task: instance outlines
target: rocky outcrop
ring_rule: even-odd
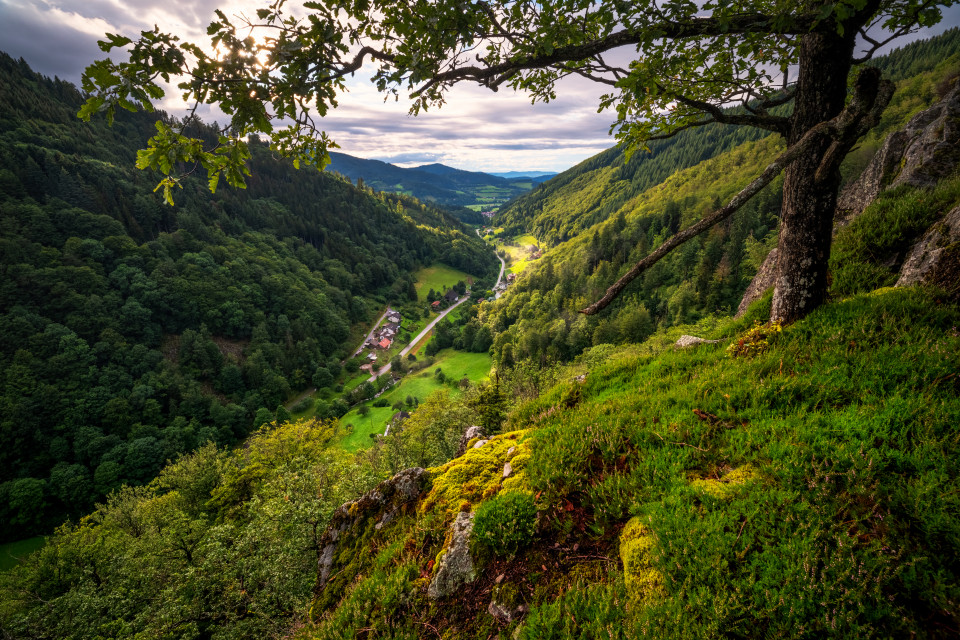
[[[883,190],[903,185],[932,188],[941,179],[953,172],[960,163],[960,82],[955,80],[953,88],[940,101],[914,116],[904,129],[890,134],[859,178],[845,187],[839,196],[835,218],[835,229],[847,225],[859,216]],[[944,249],[942,232],[938,241],[932,234],[937,234],[936,225],[912,251],[904,267],[898,286],[920,281],[917,274],[921,272],[928,274],[925,281],[932,281],[934,271],[954,273],[948,264],[941,268],[936,266],[941,259],[953,255],[953,250],[932,252],[930,242],[940,242],[940,248]],[[775,283],[776,271],[776,249],[770,253],[743,296],[735,317],[741,317],[750,305]],[[947,278],[942,272],[937,281]]]
[[[748,287],[738,307],[735,317],[739,318],[743,316],[751,304],[763,296],[764,293],[775,284],[777,265],[777,257],[778,251],[775,247],[769,253],[752,281]]]
[[[465,512],[460,512],[453,523],[448,534],[448,541],[438,560],[436,570],[428,589],[428,598],[435,600],[451,595],[475,578],[475,567],[469,552],[469,542],[473,527],[473,513]]]
[[[858,179],[846,187],[839,196],[837,208],[837,224],[842,226],[855,219],[883,190],[905,184],[917,187],[932,187],[941,179],[953,171],[960,159],[960,85],[955,84],[954,88],[939,102],[914,116],[904,129],[889,135],[876,155]]]
[[[675,343],[675,348],[684,348],[704,344],[714,344],[720,342],[719,340],[709,340],[694,336],[688,335],[682,335]]]
[[[464,454],[470,441],[478,438],[483,440],[486,436],[481,426],[471,426],[465,431],[460,440],[455,457],[459,457]]]
[[[926,283],[935,284],[952,292],[960,288],[960,205],[951,210],[942,220],[931,227],[919,242],[914,245],[902,267],[896,286],[900,287]]]
[[[374,521],[373,530],[379,530],[391,522],[403,506],[418,499],[428,484],[428,475],[423,468],[411,468],[403,471],[379,484],[376,488],[356,500],[344,504],[335,511],[328,526],[321,539],[320,544],[322,550],[318,565],[318,579],[316,591],[320,591],[330,578],[343,543],[366,529],[369,522]]]

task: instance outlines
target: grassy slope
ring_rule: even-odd
[[[448,380],[458,381],[465,376],[475,383],[485,379],[490,372],[491,356],[487,353],[469,353],[446,349],[437,354],[435,363],[427,369],[406,375],[400,383],[385,393],[381,397],[387,399],[391,405],[410,396],[423,401],[432,393],[442,388],[447,388],[453,396],[459,395],[460,390],[453,386],[441,384],[434,375],[436,369],[441,368]],[[373,407],[369,401],[371,411],[367,416],[361,417],[355,408],[346,414],[340,421],[344,424],[351,424],[354,428],[337,443],[343,449],[352,452],[368,447],[370,443],[370,434],[383,433],[387,423],[397,410],[390,407]]]
[[[420,300],[425,301],[428,293],[431,288],[439,293],[443,293],[445,287],[450,288],[461,280],[468,284],[474,278],[466,273],[442,264],[435,264],[417,271],[414,275],[416,279],[415,286]]]
[[[445,526],[429,508],[417,522],[369,543],[382,551],[341,594],[323,596],[343,601],[303,635],[316,638],[346,637],[329,623],[347,614],[379,637],[405,637],[427,624],[461,638],[514,630],[500,628],[485,611],[499,575],[507,576],[515,597],[532,607],[519,638],[614,637],[874,637],[878,635],[948,637],[960,620],[960,469],[960,378],[960,309],[920,290],[883,290],[828,305],[772,338],[770,350],[751,358],[731,358],[724,347],[769,311],[762,302],[742,321],[722,321],[711,334],[723,343],[679,351],[664,347],[664,336],[642,346],[596,351],[569,373],[587,372],[586,383],[566,382],[512,414],[510,428],[534,428],[532,456],[526,466],[531,491],[536,495],[540,524],[530,547],[512,559],[487,555],[463,608],[431,607],[424,594],[428,575]],[[644,542],[625,579],[618,541],[627,520],[638,517],[630,531]],[[423,549],[398,544],[407,538],[423,540],[423,524],[432,522],[437,534]],[[373,587],[369,580],[385,585],[374,599],[359,598]]]
[[[6,571],[17,565],[21,559],[38,550],[44,545],[46,539],[42,536],[36,537],[0,545],[0,572]]]
[[[539,246],[537,239],[532,235],[526,234],[514,237],[510,239],[505,243],[497,245],[497,249],[505,251],[509,257],[507,270],[511,273],[518,274],[522,273],[531,263],[529,257],[532,246]]]

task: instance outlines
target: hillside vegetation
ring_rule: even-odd
[[[714,314],[727,315],[736,310],[745,289],[776,242],[783,179],[775,180],[732,217],[680,247],[633,282],[605,312],[588,318],[577,312],[598,299],[627,270],[679,229],[689,226],[728,199],[751,180],[776,156],[782,143],[772,136],[750,141],[664,176],[642,189],[626,190],[575,168],[544,184],[544,220],[566,224],[565,212],[576,212],[591,192],[618,203],[611,209],[587,203],[590,215],[605,219],[549,249],[498,302],[483,307],[478,320],[494,334],[494,362],[504,366],[524,359],[545,363],[569,360],[593,344],[635,342],[647,338],[655,328],[690,323]],[[858,175],[887,134],[903,126],[915,113],[936,101],[960,68],[960,32],[956,28],[939,37],[915,43],[874,62],[897,80],[897,90],[879,126],[867,137],[860,148],[848,158],[844,170],[850,177]],[[929,213],[915,218],[913,227],[900,226],[889,231],[902,249],[927,228],[922,220],[947,212],[952,202],[947,198],[923,205]],[[497,219],[532,225],[528,228],[543,239],[540,218],[521,215],[538,195],[532,194],[516,202]],[[892,277],[899,265],[895,251],[871,257],[871,273],[882,270],[885,277],[870,276],[873,286]],[[678,135],[666,151],[649,157],[638,151],[634,158],[645,157],[644,163],[654,163],[688,150]],[[619,170],[611,151],[592,159],[597,171],[611,173]],[[838,273],[834,283],[834,294],[855,292]],[[575,197],[561,188],[565,181],[579,182]],[[846,249],[841,238],[834,259],[845,262]],[[836,268],[857,271],[852,262]]]
[[[297,171],[273,158],[265,144],[253,144],[252,176],[245,191],[222,188],[212,198],[202,180],[188,180],[174,207],[166,206],[151,192],[157,178],[134,169],[134,150],[153,128],[153,119],[142,114],[125,115],[111,128],[101,121],[86,126],[75,118],[83,99],[71,84],[38,76],[25,63],[0,54],[0,369],[0,537],[12,539],[50,530],[69,516],[78,517],[121,484],[147,484],[166,462],[209,441],[227,445],[240,441],[252,429],[257,409],[272,411],[294,391],[311,386],[333,386],[351,344],[351,326],[369,320],[386,303],[415,303],[415,271],[438,261],[481,277],[498,264],[490,249],[447,214],[406,197],[376,194],[316,171]]]
[[[578,638],[955,638],[960,632],[960,306],[955,287],[889,288],[905,249],[935,219],[960,203],[960,175],[947,176],[933,189],[903,187],[884,194],[835,236],[832,299],[791,326],[769,325],[770,295],[754,303],[740,319],[727,313],[772,244],[780,195],[774,183],[734,218],[657,265],[599,319],[575,314],[633,260],[730,191],[775,151],[772,139],[754,139],[623,195],[619,210],[536,259],[500,300],[471,307],[438,328],[431,345],[493,353],[495,367],[488,382],[432,394],[401,425],[361,449],[347,426],[336,420],[268,421],[237,448],[211,442],[178,458],[147,483],[119,488],[91,513],[61,527],[40,551],[0,577],[0,628],[5,637],[43,639],[115,637],[214,640],[277,636],[301,640],[455,638],[536,640]],[[882,63],[903,76],[886,121],[864,149],[933,100],[958,63],[958,32],[907,48]],[[713,341],[682,349],[675,342],[686,333]],[[852,177],[871,154],[864,152],[846,165]]]

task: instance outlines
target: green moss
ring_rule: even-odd
[[[646,526],[642,524],[639,517],[634,517],[628,522],[620,536],[620,555],[624,568],[624,580],[627,591],[632,599],[644,601],[663,596],[663,578],[660,572],[652,566],[650,559],[651,553],[655,543],[655,539]]]
[[[691,482],[691,486],[700,491],[721,500],[729,498],[743,486],[759,479],[760,475],[749,463],[728,472],[718,479],[710,478],[695,479]]]
[[[432,481],[432,488],[417,509],[422,514],[430,514],[432,520],[438,519],[445,524],[453,519],[459,511],[468,510],[483,500],[496,494],[503,485],[503,471],[505,462],[515,459],[528,435],[528,431],[522,430],[495,436],[478,448],[469,448],[464,455],[451,461],[440,467],[429,470]],[[516,478],[512,475],[511,488],[517,484]],[[520,474],[524,470],[515,468],[515,473]]]

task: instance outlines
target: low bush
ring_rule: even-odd
[[[532,494],[520,491],[510,491],[501,493],[480,505],[477,510],[474,522],[474,535],[476,540],[498,554],[505,555],[512,555],[532,541],[535,529],[536,509]]]

